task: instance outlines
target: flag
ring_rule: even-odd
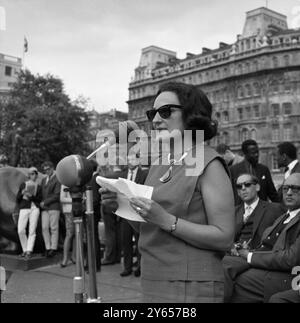
[[[24,37],[24,53],[28,52],[28,42],[26,37]]]

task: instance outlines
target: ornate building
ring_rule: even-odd
[[[12,86],[17,80],[18,75],[22,67],[22,62],[21,58],[11,56],[3,54],[0,53],[0,97],[4,99],[7,95]]]
[[[219,135],[212,140],[210,144],[214,146],[222,142],[229,144],[233,151],[240,151],[241,142],[251,137],[258,142],[260,149],[260,160],[273,170],[278,168],[276,159],[275,148],[281,141],[292,141],[300,148],[300,30],[288,29],[286,16],[263,7],[246,13],[246,19],[242,35],[238,35],[235,44],[220,43],[217,49],[202,48],[202,52],[198,54],[187,53],[186,58],[178,59],[175,52],[152,46],[143,49],[139,65],[135,70],[135,75],[129,86],[129,118],[137,122],[143,130],[150,131],[150,125],[145,118],[145,111],[151,109],[154,97],[160,84],[169,81],[178,81],[197,85],[207,94],[214,107],[214,117],[219,123]]]

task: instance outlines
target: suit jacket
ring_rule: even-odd
[[[259,181],[260,186],[260,190],[258,194],[259,198],[266,201],[269,199],[273,202],[280,202],[279,196],[275,188],[270,172],[267,166],[261,164],[257,164],[255,168],[254,167],[255,174]],[[244,160],[242,162],[232,166],[230,169],[232,184],[234,193],[235,201],[235,205],[239,205],[242,201],[238,195],[235,185],[237,179],[240,175],[250,173],[249,167],[250,165],[248,161]]]
[[[259,249],[253,253],[251,261],[251,267],[264,270],[266,271],[264,298],[266,302],[274,294],[278,292],[290,289],[292,280],[294,277],[291,273],[293,267],[300,265],[300,212],[289,222],[279,236],[272,250],[273,251],[259,251]],[[277,219],[271,227],[265,230],[262,239],[266,239],[282,219],[283,215]]]
[[[253,229],[251,239],[252,239],[249,245],[250,249],[256,249],[259,245],[261,241],[262,236],[266,228],[270,227],[279,216],[284,212],[283,208],[280,204],[276,203],[272,203],[261,200],[259,200],[258,204],[251,215],[253,219]],[[245,212],[244,207],[244,203],[236,207],[236,212],[235,210],[236,218],[236,234],[235,241],[238,241],[240,236],[241,236],[244,222],[243,221],[243,216]]]
[[[60,210],[60,195],[61,185],[58,181],[56,175],[55,175],[50,178],[50,179],[46,185],[46,181],[47,177],[43,178],[41,185],[42,189],[42,200],[44,203],[44,209],[47,210]]]
[[[137,171],[136,177],[135,179],[135,183],[140,184],[144,184],[145,181],[147,177],[149,169],[145,170],[143,170],[140,166]]]
[[[254,252],[251,261],[251,266],[258,268],[270,270],[279,271],[291,272],[292,268],[297,265],[300,265],[300,211],[286,226],[278,237],[274,246],[271,251],[260,251],[258,250]],[[272,232],[285,215],[283,215],[277,219],[272,226],[266,229],[262,236],[262,240],[266,239]]]

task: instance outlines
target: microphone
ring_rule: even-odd
[[[69,155],[61,160],[57,165],[56,170],[56,175],[59,182],[64,185],[68,187],[82,186],[88,183],[91,179],[94,171],[92,163],[84,157],[80,155]]]
[[[68,187],[81,186],[86,185],[91,179],[94,171],[93,165],[89,160],[98,152],[102,150],[107,148],[116,143],[120,143],[120,138],[127,141],[130,133],[135,130],[139,130],[139,128],[135,122],[131,120],[127,120],[119,123],[119,129],[112,138],[111,138],[99,147],[86,158],[80,155],[70,155],[64,158],[57,164],[56,171],[57,178],[60,183]]]

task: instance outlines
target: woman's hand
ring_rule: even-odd
[[[146,221],[157,225],[161,228],[167,231],[170,231],[171,227],[174,223],[176,218],[168,212],[156,202],[152,200],[141,197],[137,197],[130,199],[130,204],[133,209]]]
[[[99,191],[99,192],[101,196],[101,202],[104,208],[104,211],[108,213],[113,212],[115,212],[118,208],[117,197],[117,193],[110,191],[109,190],[104,188],[100,188]]]

